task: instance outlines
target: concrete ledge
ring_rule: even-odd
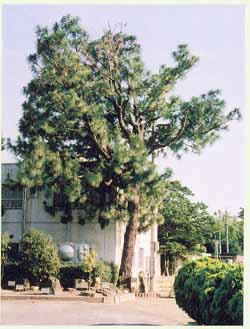
[[[34,300],[59,301],[82,301],[96,303],[103,303],[104,301],[103,302],[104,297],[92,297],[72,296],[72,297],[48,295],[2,295],[1,298],[1,300]]]
[[[6,295],[1,295],[1,300],[15,301],[16,300],[36,300],[57,301],[79,301],[91,303],[111,303],[111,304],[123,302],[127,301],[132,300],[135,298],[134,294],[130,293],[125,295],[120,296],[100,297],[94,297],[72,296],[67,296],[69,297],[64,296],[44,295]]]

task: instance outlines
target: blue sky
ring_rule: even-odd
[[[18,121],[23,113],[21,105],[23,101],[22,89],[31,78],[31,74],[26,59],[29,54],[35,51],[35,29],[37,25],[50,25],[67,13],[81,17],[82,24],[93,38],[99,35],[109,25],[114,26],[120,23],[127,23],[126,32],[136,35],[142,46],[142,55],[147,67],[156,72],[161,64],[172,64],[171,52],[175,50],[178,44],[184,43],[188,44],[191,51],[200,57],[199,62],[186,78],[176,86],[174,94],[179,95],[186,99],[199,95],[211,89],[220,89],[226,102],[226,112],[238,106],[244,113],[244,6],[236,5],[143,5],[26,5],[3,5],[3,37],[2,41],[3,79],[3,99],[2,130],[5,137],[16,138],[18,131]],[[192,154],[185,154],[180,161],[171,156],[158,158],[157,162],[160,172],[165,167],[171,167],[174,172],[174,178],[180,180],[194,192],[196,199],[202,201],[208,205],[210,210],[227,209],[235,215],[243,204],[243,121],[231,124],[231,130],[226,132],[218,142],[212,146],[206,148],[200,156]],[[15,162],[15,158],[7,152],[2,153],[2,162]]]

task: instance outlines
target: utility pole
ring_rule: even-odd
[[[215,243],[215,255],[217,259],[219,258],[218,251],[218,241],[216,238]]]
[[[221,232],[219,232],[219,252],[218,250],[220,256],[221,252],[222,254],[221,241]]]
[[[228,216],[227,209],[225,213],[226,219],[226,253],[229,254],[229,237],[228,222]]]
[[[218,215],[219,223],[219,227],[218,236],[219,234],[218,241],[218,251],[219,259],[222,252],[221,237],[221,228],[222,214],[220,210],[219,209],[217,213]]]

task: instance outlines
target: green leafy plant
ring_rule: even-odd
[[[212,319],[211,324],[222,324],[243,325],[243,316],[242,318],[243,310],[243,265],[232,265],[229,269],[221,283],[218,289],[215,291],[213,301],[211,305],[211,311],[213,315]]]
[[[6,233],[4,233],[1,237],[1,278],[3,277],[5,265],[7,264],[9,258],[10,244],[10,239],[8,234]]]
[[[60,269],[57,276],[59,279],[61,284],[65,289],[69,288],[73,288],[75,285],[75,279],[81,279],[88,280],[89,278],[89,273],[86,273],[85,271],[82,263],[78,264],[72,263],[65,263],[60,266]]]
[[[118,277],[118,266],[112,262],[111,263],[104,261],[96,259],[96,254],[93,250],[89,255],[87,255],[82,263],[74,264],[76,263],[66,263],[61,265],[58,275],[58,277],[63,287],[66,288],[74,287],[75,279],[79,279],[81,278],[89,281],[91,284],[95,282],[95,277],[100,277],[102,281],[110,282],[116,284]]]
[[[82,266],[83,266],[83,270],[87,273],[92,273],[96,266],[97,258],[96,252],[93,250],[91,250],[84,258]]]
[[[10,246],[10,241],[9,234],[5,233],[1,236],[1,265],[3,266],[8,262]]]
[[[174,287],[176,300],[177,304],[189,314],[189,316],[196,320],[199,324],[203,324],[207,325],[212,324],[228,324],[242,324],[243,315],[242,312],[242,294],[243,268],[238,265],[231,266],[214,259],[205,258],[195,261],[189,262],[181,268],[175,280]],[[236,306],[234,311],[232,306]]]
[[[50,236],[44,233],[35,230],[31,230],[22,237],[21,244],[21,268],[28,273],[32,277],[28,279],[34,280],[38,282],[42,280],[42,279],[46,279],[50,276],[57,276],[60,266],[60,261],[57,248]]]
[[[118,280],[119,274],[119,267],[113,262],[110,263],[111,271],[111,282],[116,285]]]
[[[17,283],[23,284],[24,280],[24,279],[28,277],[28,273],[21,267],[19,262],[9,262],[5,265],[4,270],[4,272],[2,272],[1,284],[3,289],[8,289],[8,281],[14,281]]]
[[[111,267],[109,263],[101,260],[98,260],[94,269],[93,274],[94,278],[98,277],[102,280],[101,281],[111,282],[112,280],[112,272]]]

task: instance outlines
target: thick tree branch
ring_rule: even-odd
[[[129,139],[130,134],[128,130],[127,129],[124,118],[122,108],[123,107],[119,106],[114,98],[110,97],[106,97],[111,103],[113,106],[113,107],[117,114],[118,121],[124,136],[127,139]]]
[[[99,144],[95,135],[91,128],[87,115],[84,116],[84,122],[85,120],[86,127],[89,133],[89,136],[95,145],[98,151],[106,160],[110,160],[111,159],[111,155],[109,153],[106,148]]]

